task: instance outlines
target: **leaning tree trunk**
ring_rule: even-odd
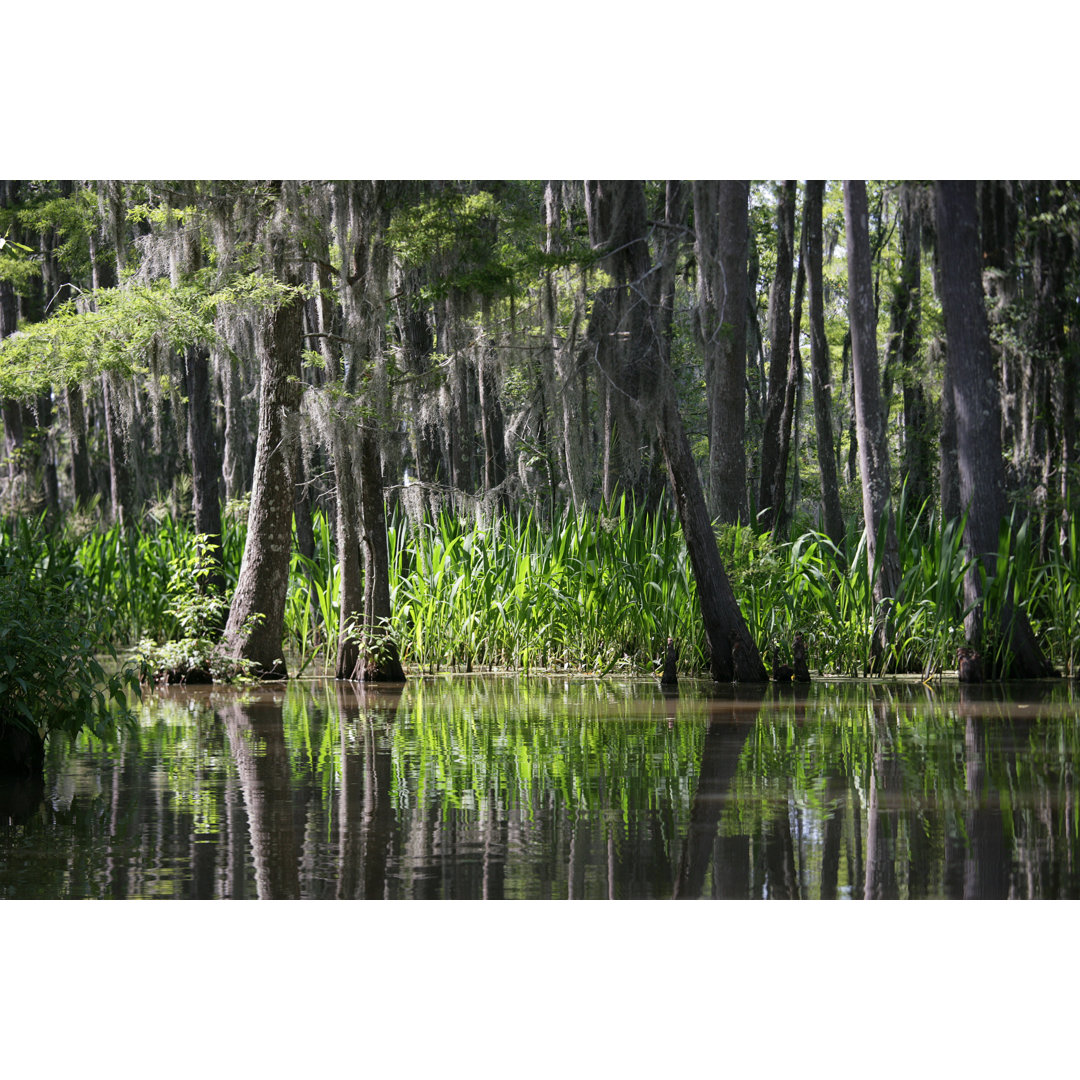
[[[653,388],[640,404],[652,412],[692,567],[711,656],[711,672],[717,682],[760,682],[768,680],[765,669],[723,567],[699,475],[675,398],[671,361],[671,306],[673,302],[674,272],[679,249],[677,228],[682,220],[682,193],[678,184],[667,185],[665,238],[660,245],[660,272],[654,275],[648,292],[649,310],[645,384]]]
[[[768,679],[757,646],[753,640],[724,570],[689,442],[671,388],[664,384],[656,423],[660,446],[667,468],[694,575],[704,625],[711,652],[711,673],[716,682],[762,682]]]
[[[770,365],[767,388],[767,400],[762,438],[759,492],[759,520],[765,530],[771,529],[778,515],[774,487],[780,449],[780,424],[784,407],[791,332],[791,290],[794,261],[794,237],[797,182],[789,179],[779,188],[776,213],[777,227],[776,267],[770,291],[768,315],[770,350]]]
[[[253,662],[262,678],[287,678],[287,668],[283,657],[284,613],[291,563],[293,494],[288,444],[295,437],[300,394],[302,309],[299,299],[292,296],[273,313],[260,317],[256,338],[260,369],[259,423],[247,538],[238,581],[221,646],[224,654]]]
[[[1036,641],[1025,613],[1017,604],[1011,590],[1003,599],[999,621],[992,627],[985,626],[980,564],[987,575],[995,574],[999,532],[1006,510],[1005,477],[1000,434],[1001,424],[1000,403],[995,388],[988,326],[982,287],[976,194],[974,182],[940,181],[935,184],[935,205],[949,369],[954,403],[960,502],[967,515],[964,540],[971,566],[965,577],[966,636],[969,643],[981,648],[989,635],[1000,636],[1007,657],[1002,673],[1021,678],[1044,676],[1053,673]]]
[[[839,546],[845,534],[839,495],[832,420],[833,411],[830,352],[825,332],[822,225],[824,181],[807,181],[805,209],[806,221],[807,288],[809,307],[811,363],[815,418],[817,457],[821,479],[825,529],[833,543]]]
[[[890,500],[891,488],[888,450],[882,412],[876,337],[876,317],[872,279],[866,187],[864,181],[844,181],[844,209],[847,240],[849,311],[852,339],[855,409],[868,559],[871,567],[877,567],[872,586],[876,611],[872,651],[873,666],[878,667],[891,637],[890,607],[900,583],[899,554]]]

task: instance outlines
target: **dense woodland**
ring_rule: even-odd
[[[406,672],[491,667],[655,671],[672,637],[682,668],[725,681],[759,681],[790,658],[795,633],[806,635],[815,671],[848,674],[953,671],[959,646],[978,651],[978,675],[1033,677],[1076,672],[1080,585],[1077,383],[1080,370],[1080,187],[1059,181],[427,181],[0,181],[0,371],[4,440],[0,479],[9,606],[19,573],[61,573],[114,649],[144,644],[164,670],[222,674],[226,660],[268,677],[323,664],[340,678],[400,680]],[[189,643],[189,659],[165,652],[168,641]]]

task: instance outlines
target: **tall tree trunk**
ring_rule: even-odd
[[[188,401],[187,417],[188,421],[187,439],[192,468],[192,485],[195,532],[206,535],[213,546],[213,570],[207,582],[216,591],[224,591],[225,582],[222,561],[222,527],[220,489],[221,463],[212,416],[210,358],[208,349],[191,347],[185,350],[184,361]]]
[[[794,261],[794,246],[797,181],[787,180],[778,190],[776,217],[777,229],[776,267],[770,291],[768,313],[770,360],[765,416],[762,439],[759,496],[759,521],[764,529],[771,529],[777,517],[774,488],[780,450],[780,425],[784,407],[788,368],[790,363],[791,317],[791,291]]]
[[[361,510],[359,497],[360,481],[356,465],[357,451],[355,430],[346,417],[336,414],[332,422],[334,469],[336,488],[336,538],[339,575],[339,612],[338,645],[335,673],[337,679],[353,679],[360,657],[360,635],[363,616],[364,594],[359,532]]]
[[[694,460],[672,389],[661,371],[657,379],[660,397],[657,431],[694,575],[704,624],[711,651],[711,673],[716,682],[765,682],[767,675],[756,644],[752,639],[723,567]]]
[[[364,426],[360,435],[361,510],[361,551],[364,569],[364,617],[361,650],[352,679],[361,682],[402,682],[405,678],[396,643],[390,630],[391,606],[389,582],[388,538],[386,526],[384,498],[376,431]]]
[[[427,304],[421,297],[423,283],[419,270],[396,266],[395,313],[401,347],[402,367],[409,378],[405,388],[410,438],[416,477],[425,484],[446,483],[449,473],[443,461],[438,428],[429,400],[431,396],[425,385],[429,381],[435,344]]]
[[[797,421],[798,389],[802,379],[802,363],[800,342],[803,301],[806,276],[806,232],[804,216],[800,245],[800,256],[796,278],[792,316],[790,326],[790,339],[787,347],[788,365],[779,428],[779,447],[772,483],[772,505],[774,509],[773,536],[780,536],[786,529],[791,515],[787,500],[786,487],[788,465],[791,454],[792,433]],[[798,477],[798,462],[796,456],[795,463],[796,482]]]
[[[129,467],[127,449],[128,441],[125,437],[122,412],[119,398],[123,392],[119,381],[107,374],[101,376],[104,415],[109,467],[111,520],[126,527],[132,520],[133,483]]]
[[[86,419],[82,387],[77,383],[72,383],[65,389],[65,400],[71,446],[73,495],[76,508],[85,507],[91,499],[93,490],[91,478]]]
[[[942,386],[939,468],[939,486],[941,513],[943,522],[958,521],[963,511],[960,494],[959,469],[957,455],[957,441],[956,418],[952,380],[952,367],[948,361],[946,348]]]
[[[848,282],[855,406],[868,559],[871,567],[878,567],[873,582],[873,594],[876,607],[872,654],[874,668],[879,667],[891,636],[890,606],[900,584],[899,554],[890,500],[891,488],[888,450],[880,396],[880,379],[877,356],[876,321],[871,265],[866,187],[864,181],[844,181],[844,209],[847,240]]]
[[[588,335],[593,342],[605,382],[605,453],[604,498],[612,500],[618,487],[645,503],[649,484],[648,457],[641,449],[645,430],[638,405],[653,335],[647,293],[651,284],[646,280],[652,267],[646,236],[648,216],[642,181],[586,181],[586,204],[590,241],[594,249],[604,253],[603,265],[616,284],[595,294]]]
[[[901,274],[895,298],[894,332],[900,337],[898,342],[903,402],[903,426],[904,434],[903,465],[909,500],[917,510],[933,493],[930,481],[934,444],[928,405],[924,387],[927,375],[927,364],[921,353],[921,275],[922,255],[921,236],[922,226],[921,185],[906,182],[901,187],[900,235],[902,255]]]
[[[298,435],[296,428],[300,394],[302,306],[298,298],[291,298],[273,312],[259,318],[256,335],[260,372],[259,426],[246,543],[239,576],[223,638],[222,649],[227,655],[252,661],[263,678],[286,678],[288,673],[283,655],[284,615],[291,560],[293,495],[289,445]],[[297,284],[295,277],[285,278],[288,284]]]
[[[830,354],[825,332],[822,224],[824,181],[806,181],[806,197],[805,204],[806,224],[807,286],[809,309],[812,379],[814,403],[817,455],[821,480],[825,530],[834,544],[840,546],[844,535],[844,526],[839,496],[834,444],[832,417],[833,411]]]
[[[982,648],[987,633],[1000,637],[1007,655],[1004,673],[1015,677],[1042,677],[1051,673],[1026,617],[1011,594],[1003,598],[999,625],[985,627],[980,566],[987,575],[995,574],[999,532],[1006,510],[1004,463],[1001,450],[1000,402],[995,391],[988,326],[982,288],[976,194],[974,182],[940,181],[935,184],[935,207],[942,282],[942,294],[955,417],[961,507],[967,515],[964,543],[972,565],[965,577],[965,604],[970,610],[964,624],[968,643]]]
[[[709,421],[709,488],[711,513],[725,523],[749,519],[746,484],[745,421],[748,202],[750,185],[745,181],[700,181],[693,186],[698,282],[698,319],[704,353]]]
[[[348,338],[354,343],[344,374],[345,401],[362,400],[375,417],[388,415],[383,333],[389,260],[385,231],[389,215],[388,194],[385,183],[346,183],[335,194],[335,220],[342,257],[342,308]],[[361,681],[404,681],[396,644],[390,631],[390,603],[388,546],[382,473],[378,442],[381,432],[367,416],[361,421],[356,451],[356,472],[351,468],[338,472],[339,498],[354,496],[341,487],[359,480],[359,541],[364,573],[361,634],[354,666],[348,677]],[[352,561],[351,538],[339,537],[339,556]],[[354,617],[354,600],[342,593],[342,619]],[[468,469],[468,457],[462,455],[455,468]],[[339,653],[338,675],[344,677],[345,664]]]
[[[587,411],[579,409],[579,346],[577,341],[580,307],[576,305],[569,332],[563,341],[556,329],[557,309],[557,279],[554,270],[548,269],[544,274],[541,286],[541,312],[545,361],[551,365],[555,373],[557,404],[556,412],[567,480],[575,511],[580,512],[585,508],[589,495],[587,438],[589,421]],[[559,182],[548,181],[545,188],[545,253],[552,257],[560,252],[561,203]],[[581,378],[588,378],[581,364]]]

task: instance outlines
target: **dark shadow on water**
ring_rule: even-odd
[[[0,823],[5,822],[9,825],[14,826],[23,824],[32,818],[40,809],[44,797],[45,787],[43,774],[26,777],[14,777],[0,776]]]

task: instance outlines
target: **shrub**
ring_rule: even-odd
[[[78,569],[57,556],[51,545],[24,529],[14,533],[0,548],[0,772],[39,773],[43,763],[44,740],[59,733],[73,738],[85,729],[100,739],[113,735],[118,727],[134,723],[134,715],[128,706],[128,692],[139,695],[138,675],[130,665],[120,665],[114,648],[108,644],[100,615],[93,613]],[[101,660],[118,666],[110,675]],[[101,659],[94,653],[103,640]]]

